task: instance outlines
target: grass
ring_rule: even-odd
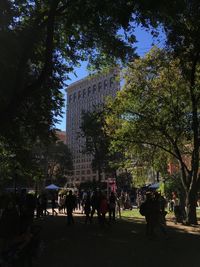
[[[143,216],[139,213],[139,209],[133,209],[131,210],[125,210],[121,211],[122,218],[123,217],[138,218],[144,218],[144,216]]]
[[[130,210],[123,210],[121,213],[122,217],[137,218],[142,219],[140,218],[144,218],[144,216],[143,216],[139,213],[139,209],[134,209]],[[167,216],[165,217],[169,219],[170,219],[174,217],[174,213],[172,212],[168,212]],[[200,220],[200,209],[197,209],[197,216]]]

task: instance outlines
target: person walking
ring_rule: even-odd
[[[93,216],[95,212],[95,210],[97,211],[97,215],[99,223],[101,221],[100,206],[101,198],[102,196],[101,191],[94,191],[91,198],[91,204],[92,208],[91,215],[91,219],[93,219]]]

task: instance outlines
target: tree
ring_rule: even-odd
[[[111,139],[107,132],[106,115],[108,111],[105,104],[104,107],[100,106],[96,106],[93,111],[83,112],[82,114],[81,135],[85,142],[83,149],[83,153],[88,153],[93,155],[92,166],[93,169],[98,171],[98,177],[99,183],[101,180],[101,173],[104,172],[112,177],[116,177],[116,172],[119,167],[123,165],[124,156],[120,153],[111,151],[110,145]]]
[[[112,121],[111,132],[114,137],[113,143],[118,147],[127,147],[137,149],[138,146],[143,146],[150,149],[155,147],[158,150],[163,151],[168,155],[176,159],[179,163],[182,183],[185,191],[186,197],[187,223],[197,223],[196,212],[197,191],[200,185],[199,169],[198,154],[196,151],[198,147],[194,137],[197,125],[194,128],[194,113],[193,98],[191,98],[191,88],[190,84],[184,75],[178,59],[174,60],[170,53],[155,48],[142,59],[139,59],[130,64],[126,74],[126,81],[125,88],[119,94],[113,105],[113,115],[110,120]],[[196,97],[200,94],[199,88],[200,80],[196,78],[195,100],[200,99]],[[117,106],[117,111],[114,107]]]
[[[116,177],[116,180],[117,188],[120,189],[124,191],[128,191],[132,188],[133,184],[133,178],[131,174],[129,172],[125,171],[121,173]]]
[[[2,0],[0,4],[0,82],[1,86],[0,95],[0,118],[1,122],[0,133],[0,137],[6,147],[21,160],[20,165],[24,166],[23,157],[23,151],[31,151],[33,147],[38,141],[48,144],[54,136],[54,127],[60,116],[62,116],[62,108],[64,104],[64,100],[61,91],[66,85],[68,78],[68,73],[72,71],[83,60],[90,60],[94,65],[98,60],[102,54],[104,59],[101,63],[105,65],[107,57],[111,65],[120,58],[126,61],[129,57],[134,55],[134,50],[130,47],[135,38],[130,38],[132,34],[129,26],[129,22],[131,15],[131,11],[125,0],[117,4],[111,1],[49,0]],[[130,32],[126,36],[126,40],[116,33],[122,28]]]
[[[73,168],[72,157],[69,149],[67,145],[66,145],[62,142],[56,142],[58,143],[52,145],[47,148],[47,153],[46,155],[48,163],[48,177],[50,180],[54,179],[58,181],[58,180],[62,182],[65,179],[61,179],[64,178]]]
[[[37,132],[39,123],[40,130],[51,130],[51,126],[55,123],[55,117],[61,114],[61,107],[63,102],[60,90],[64,85],[64,80],[68,79],[68,74],[74,67],[78,65],[80,60],[85,60],[98,58],[102,52],[104,56],[109,55],[110,59],[122,58],[126,58],[128,54],[132,55],[133,49],[131,49],[128,37],[126,41],[116,34],[120,28],[128,29],[128,26],[131,13],[125,0],[116,5],[110,1],[82,1],[78,0],[74,1],[56,0],[47,1],[21,0],[9,1],[11,0],[3,0],[1,3],[0,49],[1,67],[0,76],[1,90],[0,101],[1,134],[8,135],[7,131],[14,124],[15,128],[22,130],[23,126],[27,132],[29,126]]]
[[[81,134],[82,136],[85,140],[85,147],[83,148],[83,152],[88,153],[93,155],[92,166],[93,169],[98,171],[98,180],[100,183],[101,179],[101,173],[112,168],[109,168],[109,139],[106,133],[105,128],[104,112],[102,109],[101,111],[95,110],[97,111],[83,113],[82,115]]]
[[[32,161],[31,168],[33,173],[36,169],[36,173],[40,173],[41,177],[45,180],[51,182],[52,184],[54,179],[55,180],[59,183],[63,184],[66,182],[65,179],[66,175],[73,169],[73,166],[71,154],[67,145],[60,141],[49,144],[48,146],[45,146],[40,143],[37,144],[34,148],[32,152]]]

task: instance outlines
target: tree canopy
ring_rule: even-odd
[[[179,163],[182,174],[182,182],[185,190],[188,197],[187,202],[189,220],[195,222],[195,216],[192,218],[190,207],[196,205],[196,194],[199,187],[200,179],[198,173],[199,167],[195,153],[196,149],[199,149],[194,138],[193,111],[193,100],[191,96],[191,89],[190,84],[185,78],[178,59],[174,59],[171,54],[163,50],[154,48],[142,59],[136,60],[130,64],[127,70],[125,87],[118,95],[113,105],[113,114],[108,121],[111,125],[111,133],[114,138],[113,143],[118,149],[123,148],[129,151],[136,151],[141,150],[141,146],[146,150],[150,151],[155,148],[159,151],[164,151],[168,156],[168,160],[175,158]],[[196,80],[196,99],[199,99],[199,87],[200,79]],[[118,109],[114,109],[117,105]]]
[[[100,183],[101,179],[101,175],[103,172],[110,173],[111,176],[115,176],[116,169],[117,169],[115,165],[119,157],[119,153],[111,153],[109,149],[110,143],[111,140],[106,131],[106,124],[105,120],[106,108],[101,107],[100,109],[101,110],[97,109],[91,112],[87,112],[82,114],[81,135],[85,141],[85,145],[82,149],[82,153],[88,153],[93,155],[92,164],[93,169],[98,171],[99,181]]]
[[[40,128],[40,132],[49,130],[52,125],[54,125],[56,116],[61,114],[62,98],[60,90],[68,76],[69,71],[79,64],[80,60],[97,59],[102,52],[114,60],[114,58],[120,58],[124,59],[134,54],[127,40],[121,38],[116,32],[122,27],[128,30],[131,11],[125,0],[115,5],[112,1],[67,1],[63,0],[43,1],[24,0],[18,1],[3,0],[1,3],[0,50],[1,66],[0,81],[1,85],[0,106],[0,113],[2,125],[1,132],[8,135],[5,131],[13,126],[17,129],[20,123],[20,132],[24,126],[26,133],[29,128],[36,129]]]
[[[73,71],[75,67],[79,65],[80,61],[85,60],[91,61],[94,65],[103,54],[104,64],[109,57],[109,64],[111,64],[119,59],[126,60],[134,55],[134,49],[130,46],[134,40],[129,25],[131,14],[130,4],[125,1],[120,1],[118,4],[111,1],[99,1],[77,0],[73,1],[59,0],[11,0],[2,0],[0,4],[0,82],[1,86],[0,95],[0,118],[1,122],[0,133],[1,142],[2,146],[8,150],[8,153],[16,154],[18,159],[25,151],[31,150],[34,145],[38,140],[47,144],[55,133],[53,128],[61,115],[64,104],[64,100],[61,90],[65,87],[69,72]],[[122,38],[117,32],[121,29],[128,31],[126,38]]]

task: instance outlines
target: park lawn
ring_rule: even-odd
[[[130,210],[122,210],[121,212],[121,216],[127,218],[143,218],[145,217],[141,215],[139,211],[139,209],[134,209]]]
[[[131,210],[125,210],[121,211],[121,214],[123,218],[136,218],[140,219],[145,217],[141,215],[139,211],[139,209],[133,209]],[[172,219],[174,217],[174,213],[172,212],[168,212],[168,214],[166,216],[167,219]],[[197,209],[197,216],[200,221],[200,209]]]

